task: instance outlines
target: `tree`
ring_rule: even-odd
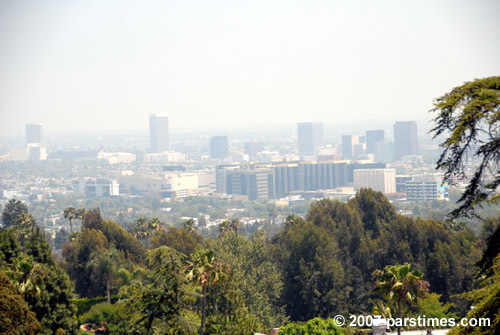
[[[373,274],[378,278],[376,282],[376,292],[381,294],[388,302],[395,304],[395,308],[397,313],[397,317],[401,319],[403,310],[403,303],[408,302],[413,303],[427,291],[427,284],[422,279],[423,275],[419,270],[410,271],[411,264],[398,265],[386,266],[383,272],[378,270]],[[401,335],[401,328],[398,324],[398,335]]]
[[[64,218],[68,219],[70,224],[70,234],[74,233],[73,232],[72,225],[72,220],[76,219],[78,217],[78,213],[76,209],[72,207],[67,207],[66,209],[65,207],[63,214]]]
[[[319,335],[329,334],[332,335],[340,335],[344,333],[341,327],[337,326],[334,320],[330,318],[327,319],[315,318],[310,320],[304,324],[290,323],[285,326],[280,328],[278,335],[294,335],[298,334]]]
[[[161,231],[164,231],[165,229],[162,223],[157,216],[150,220],[146,220],[146,218],[142,217],[137,220],[136,227],[136,237],[139,238],[144,239],[146,248],[147,246],[148,248],[151,242],[151,237]]]
[[[64,228],[62,228],[56,232],[56,235],[54,241],[54,246],[56,250],[61,250],[66,242],[67,242],[70,235]]]
[[[119,306],[123,305],[129,317],[130,326],[137,332],[133,334],[150,334],[154,333],[183,335],[193,334],[195,326],[186,316],[187,312],[185,300],[188,293],[188,281],[178,253],[174,250],[165,246],[148,251],[147,260],[150,267],[154,268],[151,274],[151,283],[144,286],[140,283],[121,288]]]
[[[223,222],[219,224],[219,231],[222,235],[223,234],[228,231],[231,227],[231,222],[228,220],[224,220]]]
[[[210,284],[216,283],[223,277],[226,270],[224,264],[216,261],[213,251],[209,250],[199,251],[194,254],[188,266],[188,272],[187,276],[188,280],[201,284],[202,290],[202,310],[200,330],[200,335],[204,335],[204,328],[206,308],[206,296],[207,289]]]
[[[195,232],[194,220],[191,218],[190,218],[183,223],[183,227],[190,232]]]
[[[14,286],[10,282],[8,277],[2,272],[0,272],[0,333],[7,335],[36,335],[42,330],[39,322],[38,322],[34,313],[30,311],[28,306],[20,294],[16,290]]]
[[[33,236],[36,225],[36,221],[31,214],[22,212],[17,218],[15,226],[15,233],[22,245],[25,251],[26,244],[30,237]]]
[[[24,297],[30,308],[35,313],[43,328],[43,334],[54,334],[62,330],[71,333],[76,332],[76,321],[74,317],[76,308],[72,301],[74,293],[73,284],[68,276],[55,260],[49,245],[44,239],[38,227],[33,235],[30,239],[26,249],[26,253],[33,258],[33,261],[42,265],[43,276],[39,284],[40,288],[40,295],[29,294],[25,294]]]
[[[241,222],[237,219],[232,219],[230,222],[229,227],[237,234],[239,230],[241,227]]]
[[[107,302],[111,304],[111,289],[112,283],[115,277],[118,270],[118,257],[116,249],[109,250],[111,251],[103,250],[96,250],[91,253],[89,261],[86,266],[90,269],[91,276],[98,279],[101,278],[105,280],[106,286],[106,290]]]
[[[83,230],[83,221],[85,214],[86,210],[85,208],[81,208],[76,210],[76,219],[80,220],[80,230]]]
[[[195,231],[191,231],[183,227],[183,228],[170,227],[165,231],[161,231],[152,237],[152,248],[156,248],[164,245],[174,249],[179,252],[185,255],[191,255],[202,244],[203,240],[200,234]]]
[[[34,262],[33,258],[29,256],[21,256],[13,259],[9,270],[5,273],[10,277],[19,293],[22,295],[40,295],[40,285],[45,274],[42,266],[40,263]]]
[[[220,260],[228,264],[231,270],[231,277],[224,282],[233,281],[233,286],[231,283],[225,284],[218,290],[224,299],[217,299],[218,310],[222,313],[225,307],[229,310],[227,320],[233,315],[241,327],[247,326],[244,319],[240,314],[245,310],[245,314],[259,322],[256,331],[270,333],[273,328],[287,321],[283,307],[279,301],[283,286],[283,281],[275,264],[273,264],[268,243],[262,231],[254,234],[251,241],[242,235],[229,230],[227,233],[219,235],[210,247],[214,250]],[[230,300],[235,294],[238,298],[239,303]]]
[[[340,314],[348,311],[346,305],[349,291],[343,267],[338,257],[339,251],[337,242],[327,229],[317,226],[313,223],[298,220],[295,225],[286,225],[285,230],[273,238],[275,261],[282,273],[283,281],[282,301],[287,313],[292,321],[306,321],[317,316],[326,317],[335,312]]]
[[[469,320],[474,318],[477,319],[482,318],[489,319],[490,324],[473,327],[469,325],[465,326],[460,325],[450,331],[450,335],[465,334],[483,334],[492,335],[500,333],[500,255],[493,262],[492,268],[489,276],[483,276],[479,278],[480,282],[480,287],[472,291],[464,293],[463,296],[474,303],[474,308],[470,310],[466,316]]]
[[[100,230],[102,227],[102,219],[101,215],[100,210],[99,208],[95,208],[93,209],[88,211],[84,211],[82,222],[82,230],[85,228]]]
[[[28,210],[27,206],[20,201],[15,199],[11,199],[6,206],[2,214],[2,218],[3,226],[6,227],[17,225],[19,217],[23,214],[28,214]]]
[[[12,260],[19,255],[21,249],[17,239],[12,229],[2,229],[0,232],[0,268],[4,265],[12,263]]]
[[[500,195],[497,190],[500,183],[500,76],[475,80],[456,87],[435,101],[434,108],[430,111],[438,114],[433,121],[437,124],[431,131],[436,139],[441,135],[448,136],[440,145],[443,151],[437,163],[437,168],[445,171],[444,181],[454,185],[455,176],[463,180],[466,176],[467,168],[471,167],[470,163],[477,163],[471,179],[462,195],[458,201],[459,205],[451,214],[452,218],[472,213],[475,207],[485,202],[490,203],[500,203]]]

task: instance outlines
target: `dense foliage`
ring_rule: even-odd
[[[500,203],[500,196],[497,192],[500,181],[500,76],[473,80],[455,88],[436,100],[435,107],[432,111],[438,114],[434,119],[436,126],[432,131],[435,137],[442,135],[448,136],[441,145],[443,151],[437,163],[437,167],[445,171],[445,181],[452,182],[456,176],[464,180],[471,161],[475,164],[472,177],[459,201],[459,205],[452,213],[454,217],[469,213],[478,205],[484,202]]]
[[[475,264],[480,260],[485,274],[495,273],[494,262],[499,221],[493,218],[486,223],[482,237],[478,238],[469,228],[431,219],[413,219],[398,215],[393,207],[381,193],[364,189],[346,203],[326,199],[312,203],[305,218],[289,214],[283,231],[268,239],[264,231],[257,231],[250,239],[241,233],[238,220],[224,221],[216,238],[202,238],[189,219],[179,228],[167,227],[158,219],[140,219],[128,232],[113,221],[103,219],[98,209],[86,211],[82,218],[81,231],[75,231],[63,247],[63,267],[56,262],[34,220],[28,213],[21,211],[15,225],[0,231],[0,266],[11,284],[47,334],[62,330],[75,332],[76,322],[92,324],[93,329],[106,328],[114,334],[142,334],[155,333],[178,334],[251,334],[258,331],[269,333],[274,328],[288,324],[288,320],[308,323],[291,323],[282,330],[301,329],[306,334],[316,331],[329,331],[330,321],[315,318],[327,318],[339,314],[369,313],[375,310],[398,315],[398,305],[376,292],[378,274],[396,264],[411,264],[416,277],[427,285],[419,300],[400,306],[406,315],[419,315],[424,312],[432,315],[463,316],[469,309],[468,295],[455,296],[474,289]],[[75,301],[81,310],[77,313],[73,302],[73,285],[63,269],[74,282],[75,292],[82,298]],[[493,294],[488,303],[496,302]],[[481,258],[481,247],[486,251]]]
[[[388,265],[410,263],[425,274],[424,280],[429,281],[431,291],[442,294],[445,302],[454,301],[454,295],[471,289],[473,284],[474,263],[480,259],[480,250],[475,234],[467,228],[456,231],[447,224],[436,220],[411,219],[397,214],[392,206],[381,193],[366,189],[360,191],[356,197],[347,203],[334,202],[326,199],[313,203],[305,220],[294,218],[288,220],[284,231],[273,238],[272,242],[277,264],[281,270],[284,283],[282,302],[292,320],[307,320],[315,316],[325,317],[337,313],[359,313],[370,310],[373,287],[372,272]],[[467,310],[467,304],[457,304],[456,311],[462,314]]]

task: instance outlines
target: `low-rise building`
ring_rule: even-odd
[[[182,198],[193,195],[198,195],[198,175],[191,173],[167,173],[163,172],[150,176],[137,174],[119,177],[119,181],[125,186],[127,193],[134,194],[139,194],[156,197],[160,199],[171,198]]]
[[[83,179],[77,180],[73,182],[73,191],[74,195],[80,196],[91,197],[103,197],[116,196],[121,195],[119,191],[120,187],[119,183],[115,180],[104,178],[99,178],[95,179]]]
[[[449,200],[448,191],[448,185],[445,183],[433,181],[412,181],[406,183],[406,198],[408,202],[424,202],[440,200]]]
[[[389,169],[358,169],[354,170],[354,187],[356,191],[362,188],[370,188],[376,191],[379,191],[385,194],[391,194],[396,192],[395,169]]]

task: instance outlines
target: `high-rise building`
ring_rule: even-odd
[[[25,155],[30,160],[45,160],[47,157],[45,145],[45,140],[43,128],[43,124],[28,123],[26,126],[26,141],[27,143]]]
[[[418,146],[417,127],[417,123],[414,121],[399,121],[394,124],[394,136],[395,158],[396,160],[400,160],[403,157],[409,155],[414,155],[418,154]]]
[[[354,157],[353,149],[354,145],[359,144],[359,136],[357,135],[342,135],[342,157],[345,159],[353,159]]]
[[[248,142],[244,144],[245,154],[246,154],[250,157],[249,158],[253,160],[257,154],[258,153],[263,151],[264,149],[264,144],[261,142],[255,141],[251,141],[253,142]]]
[[[149,118],[150,126],[150,138],[151,152],[156,153],[164,152],[169,150],[169,133],[168,116],[164,116],[155,114],[150,114]]]
[[[361,156],[363,156],[365,152],[363,143],[357,143],[359,144],[354,144],[353,147],[352,151],[353,159],[357,160],[361,158]]]
[[[379,142],[375,142],[373,146],[373,150],[374,158],[375,162],[382,162],[389,163],[394,161],[394,143],[391,141],[386,140]]]
[[[229,155],[228,140],[227,136],[215,136],[210,139],[209,148],[210,146],[210,158],[224,159],[228,157]]]
[[[366,131],[366,150],[367,154],[374,153],[374,146],[376,142],[383,142],[385,139],[385,134],[384,130],[370,130]]]
[[[43,124],[28,123],[27,125],[26,123],[26,140],[27,144],[34,144],[39,143],[42,148],[46,147],[45,146],[45,141],[43,128]]]
[[[305,123],[297,123],[298,139],[298,146],[299,156],[303,158],[303,157],[315,155],[315,152],[317,148],[323,145],[324,138],[323,123],[319,122],[309,122]]]

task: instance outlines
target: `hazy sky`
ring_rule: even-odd
[[[305,121],[322,121],[328,124],[367,121],[387,122],[389,128],[395,120],[429,120],[432,100],[465,81],[500,74],[500,1],[435,1],[369,0],[329,1],[236,1],[173,1],[71,0],[49,1],[0,0],[0,135],[24,134],[25,122],[43,122],[46,133],[99,131],[120,132],[148,130],[148,113],[169,114],[171,131],[210,127],[247,126],[289,124]]]

